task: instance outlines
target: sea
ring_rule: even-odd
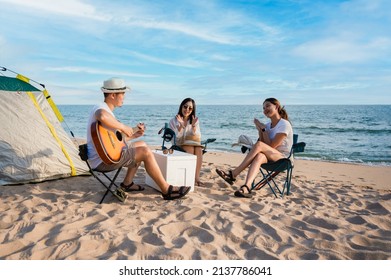
[[[296,158],[336,162],[354,163],[358,164],[391,166],[391,105],[286,105],[286,109],[293,127],[294,133],[299,135],[299,142],[306,142],[305,153],[296,154]],[[241,134],[250,136],[255,142],[258,137],[253,121],[255,117],[264,122],[269,121],[263,114],[261,105],[198,105],[196,109],[200,121],[202,140],[210,138],[216,138],[215,142],[208,144],[208,151],[240,152],[240,146],[231,147]],[[139,121],[146,124],[146,131],[144,136],[137,139],[145,141],[148,145],[155,146],[162,145],[162,138],[158,131],[178,113],[178,105],[125,105],[115,110],[116,117],[122,122],[134,127]],[[64,127],[71,137],[86,138],[87,121],[92,105],[58,105],[59,109],[65,118]]]

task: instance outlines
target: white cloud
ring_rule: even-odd
[[[138,20],[129,19],[126,23],[130,26],[134,26],[141,27],[148,29],[155,29],[168,31],[180,33],[189,36],[197,38],[205,41],[231,45],[247,45],[238,39],[233,36],[223,34],[221,31],[214,33],[215,30],[209,31],[211,29],[206,29],[206,25],[205,27],[201,25],[196,26],[192,26],[191,24],[175,22],[158,21]]]
[[[97,20],[108,20],[112,17],[102,14],[97,14],[96,10],[93,6],[86,4],[81,1],[77,0],[58,1],[44,0],[36,0],[32,1],[28,0],[0,0],[0,2],[5,2],[14,5],[24,6],[24,7],[35,10],[34,13],[54,13],[60,15],[69,16],[73,16],[87,18]]]
[[[182,60],[169,60],[147,55],[138,52],[132,51],[127,52],[135,57],[148,61],[156,63],[175,66],[189,68],[197,68],[204,67],[206,64],[199,61],[190,58]]]
[[[192,18],[186,19],[181,18],[177,19],[170,17],[162,16],[160,10],[149,9],[148,3],[141,3],[145,6],[133,6],[132,3],[126,3],[124,7],[115,14],[113,9],[117,9],[115,1],[112,6],[107,3],[103,3],[107,6],[94,6],[79,0],[58,1],[54,2],[50,0],[0,0],[0,1],[34,10],[35,13],[68,17],[75,17],[83,19],[96,21],[109,22],[118,28],[125,29],[131,27],[138,27],[149,29],[172,32],[199,39],[203,41],[225,45],[248,46],[256,46],[268,44],[278,39],[279,31],[273,27],[261,22],[256,22],[239,13],[229,10],[223,10],[223,7],[207,6],[213,10],[199,12],[205,16],[201,21]],[[82,23],[78,28],[82,29],[86,28]],[[87,30],[91,30],[96,33],[91,26]],[[253,37],[254,32],[259,34]],[[89,26],[88,21],[85,26]],[[200,5],[199,9],[204,8]],[[220,20],[216,21],[217,16]]]
[[[300,45],[293,50],[293,54],[316,62],[331,63],[344,63],[348,62],[357,63],[363,62],[382,57],[384,55],[384,51],[388,51],[391,45],[391,39],[387,38],[372,38],[369,42],[363,43],[359,41],[349,40],[342,38],[326,38],[317,40],[310,41]]]
[[[154,78],[158,76],[154,75],[137,73],[131,73],[124,71],[114,71],[106,69],[101,69],[85,67],[76,67],[70,66],[68,67],[49,67],[45,68],[46,71],[51,72],[61,72],[80,73],[97,74],[101,74],[114,76],[123,77],[130,77],[149,78]]]

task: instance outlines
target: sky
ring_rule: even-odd
[[[103,100],[100,88],[104,81],[112,77],[123,78],[133,91],[126,95],[125,104],[179,104],[185,97],[191,97],[199,104],[261,104],[265,98],[275,97],[285,104],[391,104],[391,0],[354,0],[350,1],[318,0],[237,1],[233,0],[171,0],[137,1],[69,0],[63,1],[41,0],[0,0],[0,65],[45,84],[57,104],[94,104]]]

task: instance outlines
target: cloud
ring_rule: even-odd
[[[147,55],[137,52],[133,51],[129,51],[128,53],[135,57],[136,57],[143,60],[160,64],[162,64],[181,67],[190,68],[197,68],[204,67],[206,63],[203,63],[197,60],[189,58],[184,60],[173,60],[163,59],[159,57],[151,56]]]
[[[104,69],[91,68],[85,67],[80,67],[71,66],[67,67],[49,67],[45,68],[45,71],[52,72],[63,72],[78,73],[99,74],[115,76],[122,77],[130,77],[149,78],[154,78],[158,76],[149,74],[134,73],[130,73],[126,71],[115,71]]]
[[[128,19],[125,23],[129,26],[133,26],[140,27],[148,29],[154,29],[173,32],[180,33],[184,35],[197,38],[205,41],[217,43],[222,44],[235,45],[240,44],[244,44],[241,40],[237,39],[233,36],[228,35],[221,32],[213,32],[216,30],[209,31],[203,25],[193,26],[187,23],[172,22],[160,21],[156,21],[132,19]]]
[[[81,1],[77,0],[57,1],[54,2],[50,0],[36,0],[32,1],[28,0],[1,0],[0,2],[3,2],[11,4],[25,7],[29,9],[35,9],[34,13],[53,13],[58,15],[79,17],[97,20],[102,20],[107,21],[112,17],[102,14],[98,14],[94,6],[86,4]]]
[[[307,42],[300,45],[293,49],[293,54],[315,62],[330,63],[361,63],[382,57],[387,50],[391,47],[391,39],[382,37],[369,39],[370,41],[364,43],[357,41],[340,38],[326,38]]]
[[[115,27],[125,30],[131,27],[137,27],[151,30],[166,31],[180,34],[207,42],[225,45],[240,46],[256,46],[268,44],[272,42],[280,40],[279,35],[281,31],[263,22],[256,21],[233,10],[222,7],[218,7],[208,4],[198,5],[193,6],[200,11],[194,11],[193,14],[203,14],[202,19],[177,17],[177,19],[170,16],[162,16],[161,10],[155,8],[147,2],[142,2],[138,5],[127,2],[121,10],[113,11],[119,8],[115,2],[111,5],[106,3],[95,4],[96,6],[91,5],[78,0],[56,1],[54,5],[52,0],[0,0],[0,1],[29,9],[34,9],[34,13],[45,14],[45,16],[75,17],[81,19],[106,22],[112,25],[111,28]],[[83,30],[97,32],[93,30],[93,26],[89,26],[90,23],[86,22],[86,26],[82,24],[75,27]],[[220,21],[215,21],[216,17],[220,17]],[[182,9],[179,14],[186,13]],[[203,10],[206,5],[208,10]],[[258,36],[253,36],[255,31]]]

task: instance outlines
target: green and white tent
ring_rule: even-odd
[[[0,185],[28,183],[80,175],[88,173],[88,168],[78,155],[78,150],[65,131],[61,124],[63,118],[46,89],[40,90],[32,85],[29,79],[19,74],[15,77],[2,76],[0,72]],[[0,67],[2,71],[8,70]]]

